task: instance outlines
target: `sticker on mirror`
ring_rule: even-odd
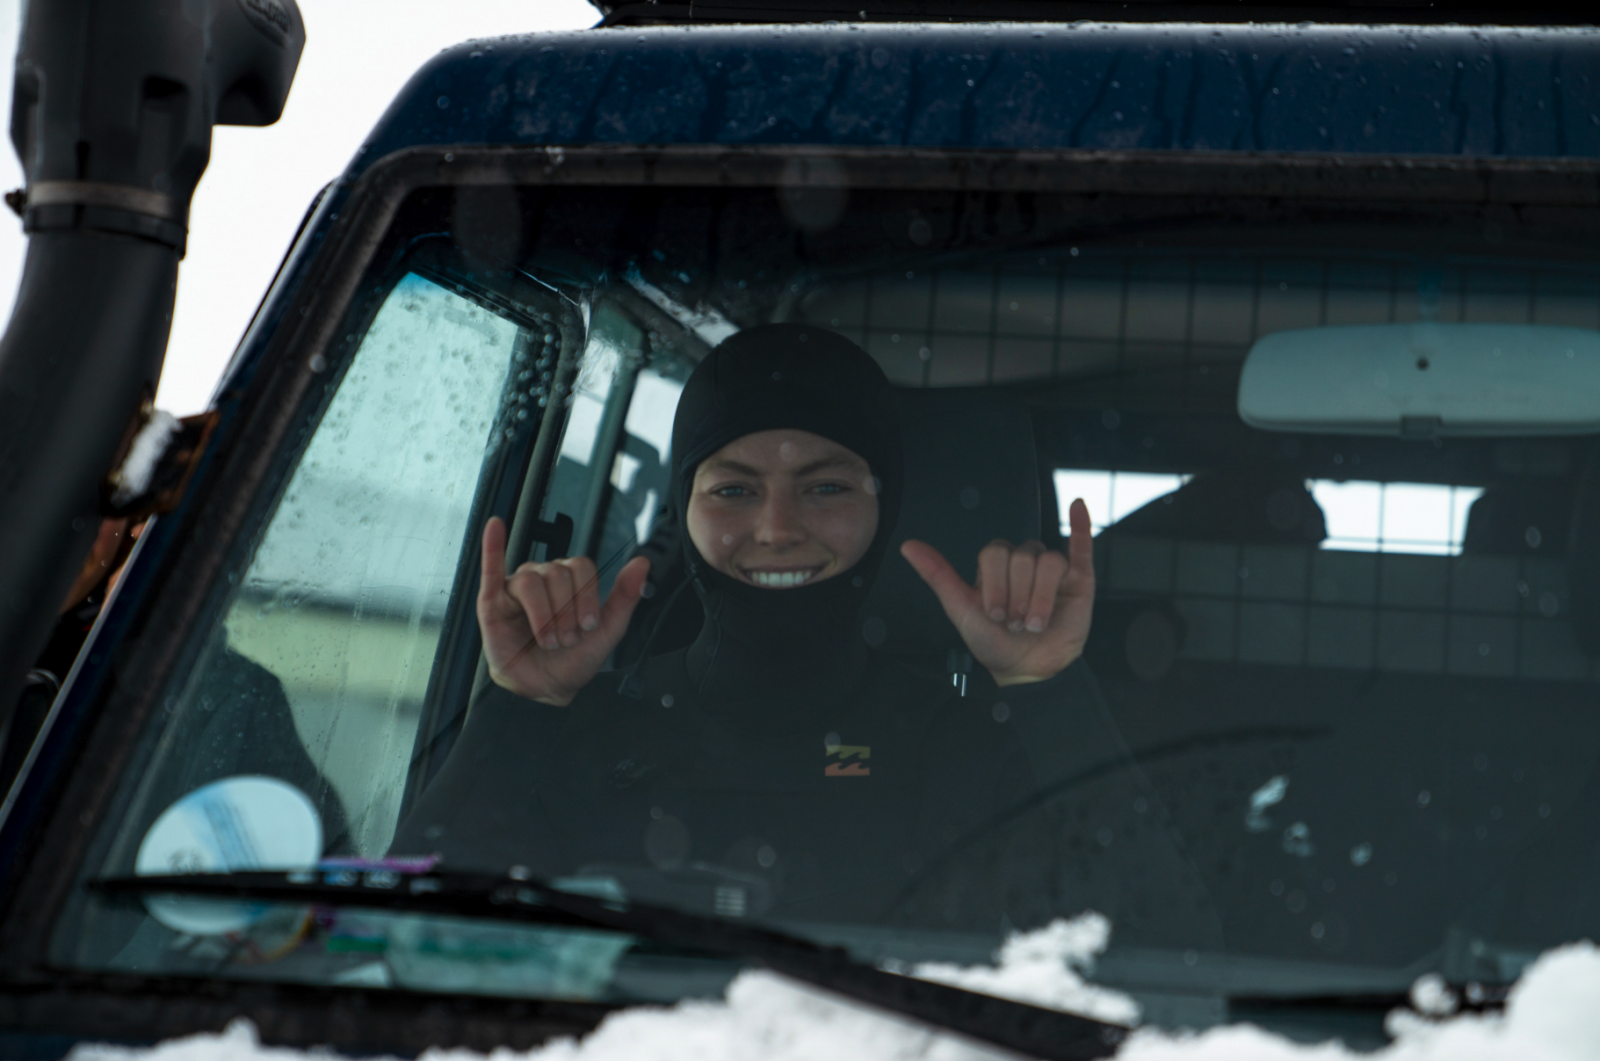
[[[163,811],[143,838],[135,860],[135,872],[140,876],[256,870],[293,870],[313,867],[322,851],[322,823],[311,800],[297,788],[276,778],[245,775],[217,780],[185,795]],[[247,928],[273,911],[269,904],[218,902],[150,896],[143,901],[152,917],[172,930],[197,935],[217,935]]]

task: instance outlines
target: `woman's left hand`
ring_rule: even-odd
[[[1071,532],[1067,555],[1046,548],[1036,540],[1017,545],[998,539],[979,552],[976,585],[968,585],[935,547],[921,541],[907,540],[901,547],[902,554],[934,592],[974,658],[986,668],[1000,687],[1049,680],[1081,656],[1090,630],[1095,589],[1090,518],[1084,501],[1074,500],[1068,513]]]

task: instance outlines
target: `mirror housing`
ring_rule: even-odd
[[[1323,327],[1276,332],[1257,340],[1244,361],[1238,392],[1238,414],[1249,426],[1272,431],[1407,437],[1569,435],[1600,433],[1600,331],[1564,326],[1420,322],[1414,323]]]

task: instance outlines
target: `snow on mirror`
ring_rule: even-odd
[[[1600,432],[1600,331],[1548,325],[1425,322],[1309,328],[1276,332],[1256,341],[1245,360],[1238,390],[1238,413],[1248,425],[1268,430],[1400,436],[1568,435]]]
[[[317,861],[323,846],[322,823],[310,799],[296,787],[275,778],[260,776],[236,776],[213,782],[183,796],[160,815],[142,840],[136,859],[136,873],[142,876],[193,873],[222,873],[247,870],[287,870],[311,867]],[[271,908],[265,904],[211,902],[150,896],[144,901],[152,917],[173,930],[198,935],[215,935],[242,930],[254,923]]]

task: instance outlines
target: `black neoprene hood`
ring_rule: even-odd
[[[698,365],[681,393],[675,416],[672,437],[674,502],[687,515],[695,470],[701,462],[732,441],[755,432],[783,429],[806,430],[844,446],[865,460],[878,484],[879,522],[873,542],[848,581],[864,592],[875,574],[897,519],[902,490],[903,468],[901,428],[895,390],[875,361],[852,341],[825,329],[797,324],[767,324],[745,329],[723,341]],[[696,576],[704,580],[708,569],[684,533],[685,553]],[[792,601],[795,589],[783,592]]]

